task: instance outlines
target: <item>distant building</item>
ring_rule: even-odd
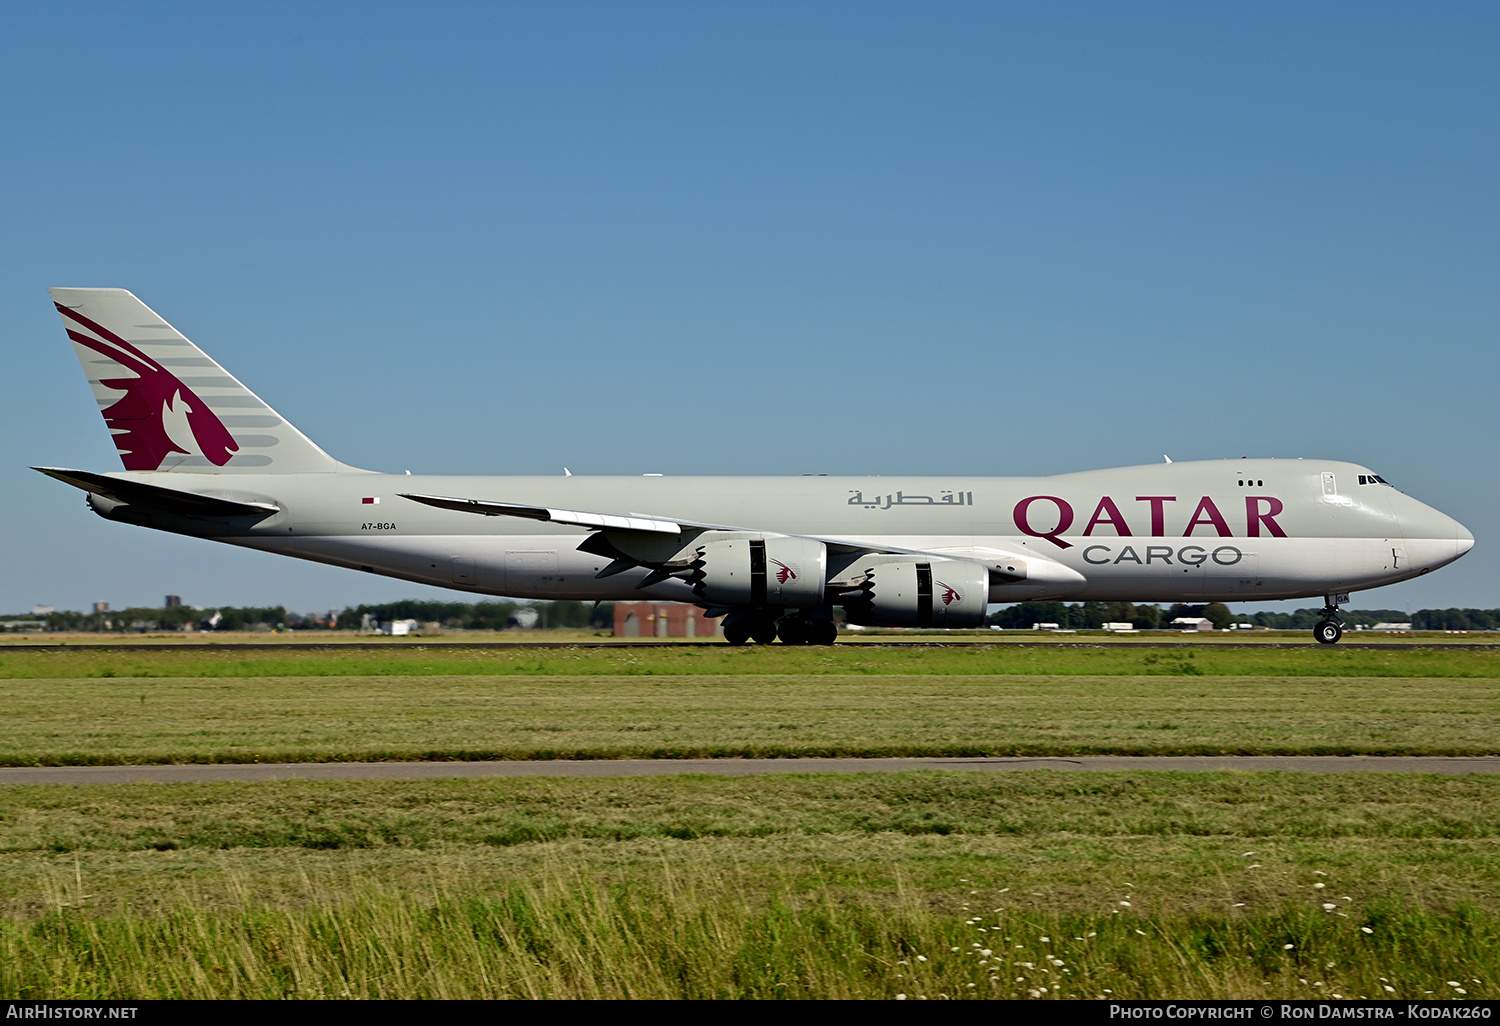
[[[1131,632],[1135,630],[1133,623],[1127,622],[1106,622],[1102,624],[1102,629],[1118,633]]]
[[[179,595],[166,595],[164,604],[165,608],[174,608],[182,605],[182,601]]]
[[[1171,621],[1171,627],[1184,631],[1206,631],[1210,632],[1215,629],[1212,621],[1205,618],[1179,617]]]
[[[691,604],[667,602],[615,602],[614,607],[614,637],[712,637],[720,634],[720,621],[705,616],[703,610]]]

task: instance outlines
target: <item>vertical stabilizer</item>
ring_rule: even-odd
[[[55,288],[50,291],[127,470],[199,473],[328,473],[351,470],[327,454],[130,292],[122,289]]]

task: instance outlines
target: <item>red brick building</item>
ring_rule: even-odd
[[[614,637],[712,637],[720,635],[719,620],[705,617],[704,610],[691,604],[668,602],[618,602],[614,602]]]

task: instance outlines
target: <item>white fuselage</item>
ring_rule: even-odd
[[[1033,571],[1025,581],[991,584],[990,602],[1051,599],[1189,602],[1287,599],[1361,590],[1420,576],[1457,558],[1473,545],[1463,526],[1351,464],[1308,460],[1229,460],[1155,465],[1034,478],[474,477],[395,476],[369,473],[272,475],[117,474],[208,495],[274,503],[282,512],[251,526],[232,529],[183,517],[159,517],[151,526],[394,577],[483,594],[593,600],[638,597],[691,600],[687,584],[673,578],[637,591],[644,568],[596,579],[609,560],[577,548],[589,532],[582,528],[431,508],[402,497],[404,492],[449,495],[504,502],[682,518],[755,532],[798,535],[991,563],[1006,555],[1029,560]]]

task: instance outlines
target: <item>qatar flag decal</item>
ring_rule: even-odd
[[[362,497],[361,503],[366,505],[373,504],[379,504],[380,500],[379,497]]]

